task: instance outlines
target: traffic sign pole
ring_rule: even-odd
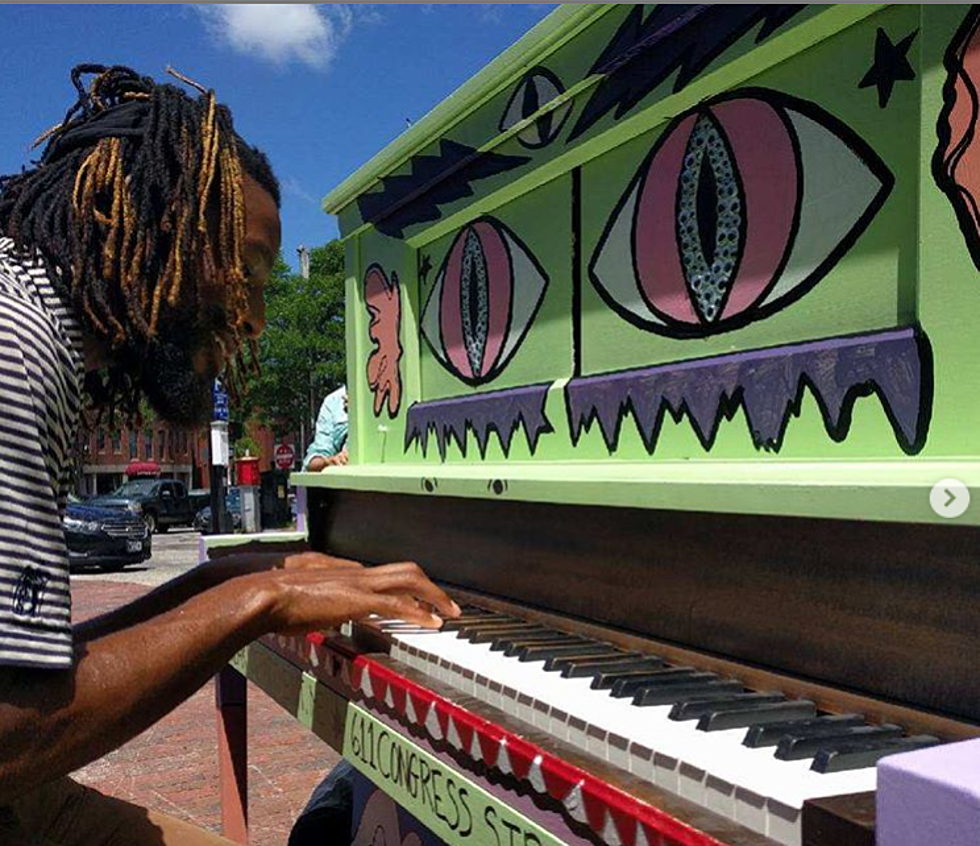
[[[212,531],[222,535],[231,531],[230,521],[226,506],[226,491],[227,467],[229,462],[228,415],[228,396],[219,379],[215,379],[213,389],[213,409],[209,455],[210,497]]]

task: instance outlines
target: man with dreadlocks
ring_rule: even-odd
[[[234,556],[191,572],[130,605],[84,624],[71,626],[67,552],[60,521],[71,476],[70,462],[84,396],[111,414],[134,415],[143,396],[166,421],[200,423],[209,413],[210,384],[222,372],[239,387],[264,324],[263,287],[279,248],[278,186],[265,157],[236,135],[229,112],[212,93],[174,73],[198,95],[118,67],[83,65],[71,72],[78,99],[58,125],[44,135],[41,159],[29,170],[0,180],[0,783],[0,842],[6,846],[203,846],[227,841],[166,816],[104,796],[69,780],[67,774],[133,738],[201,687],[240,648],[264,633],[316,629],[375,612],[433,627],[459,610],[412,562],[371,568],[318,554]]]

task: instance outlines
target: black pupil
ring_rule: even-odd
[[[708,158],[705,152],[702,161],[697,188],[696,203],[698,225],[698,233],[705,261],[710,266],[714,261],[717,236],[717,215],[718,191],[714,171],[709,162],[703,160]]]

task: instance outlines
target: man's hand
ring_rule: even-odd
[[[363,569],[363,565],[359,562],[349,559],[340,558],[316,552],[309,551],[298,553],[289,554],[276,559],[276,567],[288,570],[313,570],[328,571],[346,569]]]
[[[308,467],[309,472],[318,472],[333,466],[344,466],[349,464],[349,454],[346,446],[337,454],[329,457],[323,456],[316,456],[310,460]]]
[[[440,628],[445,618],[456,618],[461,610],[442,590],[429,580],[417,564],[406,562],[367,568],[343,565],[326,569],[316,567],[283,569],[268,575],[271,580],[267,624],[271,631],[282,633],[303,633],[324,628],[334,628],[350,620],[361,620],[373,614],[413,623],[426,628]]]

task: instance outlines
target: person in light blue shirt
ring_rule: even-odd
[[[305,455],[303,465],[304,470],[319,471],[329,466],[344,465],[348,463],[347,439],[348,435],[348,399],[345,384],[324,398],[317,418],[314,437]]]

